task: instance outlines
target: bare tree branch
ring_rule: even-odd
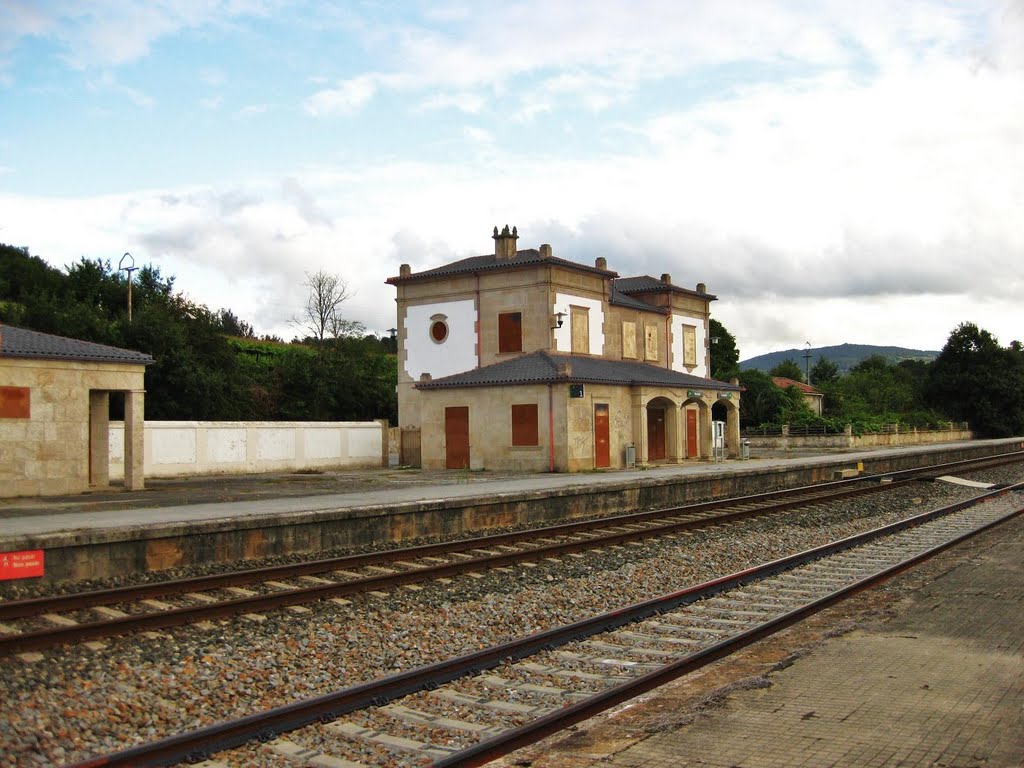
[[[310,289],[303,315],[292,319],[292,324],[306,331],[320,343],[327,339],[351,334],[357,327],[362,328],[360,323],[343,319],[341,313],[341,305],[352,296],[346,281],[338,276],[320,270],[312,274],[307,272],[305,285]]]

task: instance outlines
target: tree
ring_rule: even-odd
[[[781,424],[782,415],[791,402],[784,391],[773,383],[769,375],[755,369],[747,369],[739,372],[739,379],[744,388],[740,413],[742,428],[753,427],[765,424]]]
[[[711,378],[720,381],[728,381],[739,375],[739,350],[736,345],[736,341],[732,334],[718,321],[714,319],[709,319],[709,329],[711,340],[710,350],[711,366]]]
[[[839,380],[839,371],[837,365],[825,357],[819,357],[815,364],[810,370],[810,383],[819,388],[823,385]]]
[[[799,365],[791,358],[787,358],[769,371],[769,376],[788,378],[800,382],[804,382],[804,375]]]
[[[292,319],[293,324],[306,331],[319,345],[329,338],[338,338],[360,332],[362,325],[342,318],[341,305],[352,296],[346,283],[341,277],[320,270],[312,274],[307,272],[305,284],[309,292],[303,315]]]
[[[1024,434],[1024,355],[1018,345],[1003,349],[990,333],[969,322],[960,325],[953,331],[940,354],[932,364],[927,384],[927,397],[932,406],[960,420],[965,420],[976,433],[984,437],[1005,437]]]

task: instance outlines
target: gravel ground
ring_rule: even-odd
[[[28,663],[17,658],[0,659],[0,766],[42,766],[71,762],[225,719],[244,715],[481,648],[647,598],[977,494],[977,490],[943,484],[922,484],[896,490],[884,499],[868,497],[825,508],[814,508],[712,531],[699,532],[638,547],[628,546],[552,563],[428,585],[419,590],[400,589],[384,597],[359,597],[346,607],[327,602],[304,613],[277,611],[258,621],[239,618],[216,623],[208,630],[190,627],[114,640],[97,651],[79,646],[47,652],[41,661]],[[381,751],[332,735],[330,753],[372,765],[387,763]],[[237,765],[284,765],[282,759],[257,746],[236,751],[230,762]],[[1000,469],[977,474],[991,483],[1019,480],[1020,470]]]

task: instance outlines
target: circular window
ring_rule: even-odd
[[[431,337],[435,343],[443,343],[446,339],[448,335],[448,325],[442,320],[436,320],[431,325],[430,332]]]

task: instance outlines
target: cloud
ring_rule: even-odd
[[[382,78],[376,75],[368,74],[344,81],[339,82],[336,87],[318,91],[307,99],[304,104],[305,111],[315,117],[321,117],[339,114],[346,115],[355,113],[371,100]]]
[[[190,0],[159,0],[143,3],[125,3],[118,0],[95,0],[86,4],[73,0],[52,0],[46,3],[9,0],[4,3],[0,26],[0,52],[14,50],[24,38],[48,39],[58,45],[66,62],[75,69],[115,67],[146,56],[156,41],[186,29],[223,24],[237,18],[263,15],[270,4],[261,0],[213,0],[209,2],[194,2]]]

